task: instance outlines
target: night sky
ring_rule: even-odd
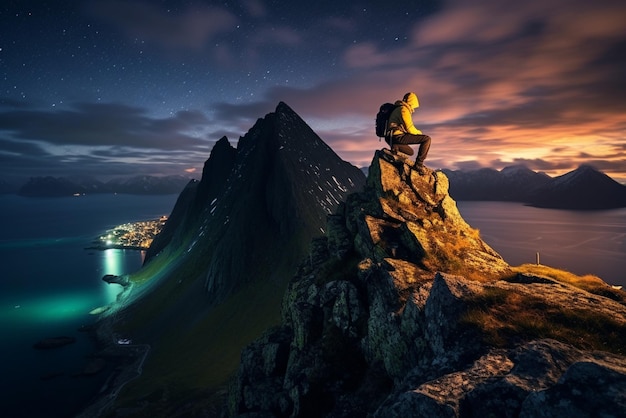
[[[18,181],[33,176],[93,176],[104,179],[116,176],[179,174],[198,178],[214,143],[225,134],[233,144],[280,101],[286,102],[344,159],[360,167],[369,165],[375,150],[383,146],[374,133],[374,117],[381,103],[399,99],[406,91],[416,91],[422,107],[413,115],[417,127],[434,138],[426,164],[432,168],[467,169],[521,164],[555,176],[587,163],[626,183],[626,3],[622,0],[530,0],[519,2],[496,0],[295,1],[281,0],[204,1],[70,0],[56,1],[4,0],[0,6],[0,178]]]

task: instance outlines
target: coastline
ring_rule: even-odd
[[[109,373],[104,384],[94,398],[89,402],[75,418],[88,418],[101,416],[114,406],[115,401],[120,392],[127,383],[141,376],[144,363],[151,349],[150,344],[130,344],[125,341],[121,343],[113,329],[117,314],[123,306],[125,301],[129,298],[133,285],[129,282],[118,296],[117,300],[102,308],[99,314],[101,316],[89,331],[96,342],[96,350],[94,357],[106,359]]]
[[[104,345],[96,341],[89,330],[108,316],[89,312],[100,307],[114,307],[121,288],[104,283],[101,278],[107,274],[118,275],[131,274],[141,269],[143,264],[141,251],[121,251],[129,247],[107,251],[85,250],[101,234],[113,226],[137,219],[155,219],[170,212],[178,195],[157,196],[107,195],[84,196],[79,199],[37,199],[11,195],[2,197],[0,206],[3,236],[0,240],[0,257],[5,278],[0,284],[0,327],[4,335],[10,336],[11,342],[3,345],[2,354],[6,364],[3,370],[10,378],[3,387],[5,415],[59,418],[74,416],[92,403],[121,358],[106,358],[108,364],[97,374],[87,376],[83,372],[93,370],[95,356]],[[31,347],[39,340],[58,336],[76,337],[76,342],[56,349],[40,351]],[[139,289],[135,287],[130,298],[121,302],[123,308],[128,305]],[[132,350],[127,350],[128,354],[136,355]],[[129,359],[123,366],[133,362]]]

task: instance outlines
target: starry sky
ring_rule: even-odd
[[[375,150],[384,146],[374,134],[374,117],[381,103],[398,100],[408,91],[416,91],[422,105],[413,116],[416,126],[434,139],[426,163],[430,168],[471,169],[486,167],[500,169],[517,163],[556,176],[588,163],[626,184],[626,3],[622,0],[528,0],[521,2],[494,0],[297,1],[285,0],[214,1],[210,0],[4,0],[0,6],[0,178],[17,181],[34,176],[92,176],[104,179],[118,176],[178,174],[198,178],[214,143],[225,134],[233,144],[282,100],[304,119],[337,154],[358,167],[368,166]]]

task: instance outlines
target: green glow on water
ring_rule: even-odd
[[[57,325],[64,322],[84,318],[94,309],[114,302],[122,290],[121,286],[114,284],[108,284],[102,281],[90,290],[69,290],[41,295],[24,294],[20,295],[6,295],[0,298],[0,323],[5,327],[53,325]],[[104,251],[101,260],[102,271],[106,274],[122,275],[130,272],[125,272],[124,253],[120,250],[110,249]],[[100,280],[95,278],[85,280]]]
[[[107,274],[117,275],[121,275],[127,273],[127,272],[122,271],[121,254],[121,250],[112,249],[104,250],[103,267],[103,271]]]
[[[11,306],[4,302],[0,309],[2,321],[12,322],[15,326],[16,323],[30,323],[39,325],[44,324],[57,323],[85,315],[98,304],[99,296],[84,292],[66,292],[64,293],[54,294],[43,296],[25,298],[23,301],[19,300],[14,301],[15,304]]]

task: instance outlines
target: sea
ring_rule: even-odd
[[[88,249],[101,234],[119,224],[154,219],[170,214],[178,195],[145,196],[113,194],[97,194],[59,198],[35,198],[12,195],[0,195],[0,339],[0,358],[2,374],[0,381],[0,415],[15,418],[62,418],[75,416],[98,392],[105,382],[106,372],[90,377],[80,376],[95,348],[87,333],[78,330],[93,323],[96,318],[88,313],[92,310],[114,301],[122,287],[101,280],[105,274],[120,275],[138,270],[142,264],[144,255],[143,251],[114,249],[100,250]],[[37,350],[32,346],[43,338],[65,336],[76,338],[76,343],[55,349]]]
[[[95,322],[91,310],[114,301],[121,288],[101,281],[103,275],[132,273],[141,267],[144,255],[141,251],[112,249],[101,251],[88,248],[99,235],[119,224],[151,219],[170,214],[178,196],[93,195],[61,198],[30,198],[3,194],[0,198],[0,336],[0,359],[3,374],[0,383],[0,406],[3,416],[38,418],[63,418],[75,416],[98,392],[105,382],[106,372],[90,377],[79,376],[94,350],[93,342],[80,328]],[[610,284],[626,286],[626,208],[602,211],[571,211],[528,207],[518,203],[498,202],[458,202],[457,206],[466,222],[480,231],[481,237],[511,265],[536,262],[568,270],[577,274],[597,274]],[[77,338],[74,344],[51,350],[35,350],[32,345],[43,338],[65,336]]]

